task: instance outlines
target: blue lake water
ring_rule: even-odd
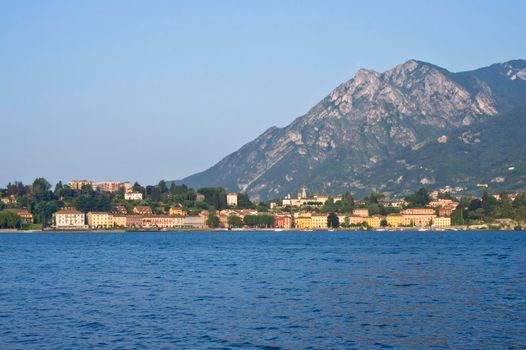
[[[235,232],[211,233],[101,233],[55,234],[0,234],[0,349],[343,349],[384,348],[418,349],[441,348],[464,349],[503,349],[526,348],[526,233],[520,232]]]

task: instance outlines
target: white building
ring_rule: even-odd
[[[73,208],[64,208],[54,213],[52,217],[53,223],[54,228],[59,229],[84,229],[88,227],[85,223],[85,214]]]
[[[134,201],[138,200],[142,200],[143,198],[143,194],[140,192],[128,192],[124,194],[125,201],[126,200]]]
[[[238,204],[238,195],[235,193],[231,193],[227,194],[227,205],[230,206],[237,206]]]

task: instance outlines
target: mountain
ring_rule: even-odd
[[[521,151],[509,160],[507,154],[515,149],[526,150],[526,142],[519,132],[526,122],[525,109],[520,107],[526,104],[526,60],[514,60],[467,72],[453,73],[432,64],[415,60],[410,60],[382,73],[364,69],[359,70],[353,78],[339,86],[309,111],[284,128],[272,127],[257,138],[203,172],[187,177],[179,182],[195,187],[210,186],[224,186],[228,191],[245,192],[255,199],[276,198],[296,191],[304,185],[312,192],[337,193],[348,190],[360,195],[376,190],[391,192],[408,192],[420,186],[458,185],[470,187],[477,181],[494,181],[505,187],[506,180],[488,178],[483,171],[486,152],[493,152],[495,141],[492,137],[503,136],[500,158],[494,159],[493,167],[500,169],[508,164],[525,162]],[[511,123],[519,124],[520,128],[508,128],[509,135],[503,135],[498,130]],[[477,152],[465,151],[465,146],[476,144]],[[516,166],[515,173],[526,170]],[[455,160],[461,161],[461,168]]]

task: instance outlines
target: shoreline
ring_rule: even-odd
[[[182,229],[160,230],[150,230],[146,229],[142,230],[110,229],[106,230],[94,229],[51,230],[29,230],[7,229],[0,229],[0,234],[44,234],[48,233],[53,234],[76,233],[76,234],[87,233],[176,233],[187,233],[232,232],[274,232],[278,233],[289,232],[303,232],[307,233],[328,232],[444,232],[473,231],[499,231],[508,232],[512,231],[521,232],[520,230],[506,229],[493,229],[476,227],[458,226],[453,227],[433,228],[420,228],[416,227],[412,228],[386,228],[365,230],[363,229],[343,228],[331,229],[312,229],[306,230],[302,229],[260,228],[232,229],[227,229],[223,228],[217,229]]]

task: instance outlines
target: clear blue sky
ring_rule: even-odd
[[[304,113],[340,83],[350,78],[361,67],[382,71],[412,58],[428,61],[456,72],[518,58],[526,58],[526,1],[182,1],[0,1],[0,146],[3,154],[0,169],[0,186],[14,180],[29,182],[42,175],[53,183],[75,178],[137,180],[144,184],[155,183],[161,179],[177,179],[205,169],[273,125],[284,126]]]

